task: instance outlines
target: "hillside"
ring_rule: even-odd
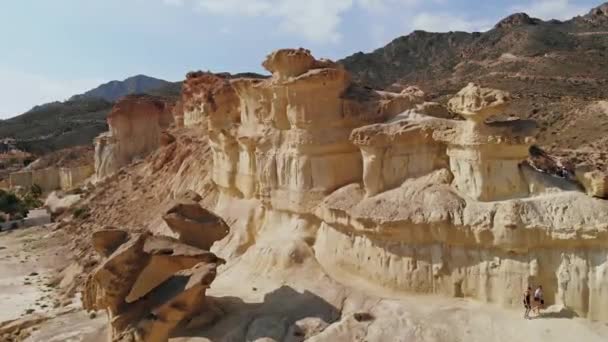
[[[94,137],[107,129],[105,118],[113,103],[100,99],[79,99],[62,102],[56,102],[38,106],[19,116],[0,122],[0,137],[7,138],[14,138],[18,147],[23,150],[36,154],[43,154],[60,149],[79,145],[90,144]]]
[[[114,102],[125,95],[147,93],[150,91],[165,87],[171,87],[173,84],[169,82],[159,79],[143,75],[138,75],[126,79],[122,81],[112,81],[101,85],[80,95],[75,95],[72,100],[84,98],[100,98],[110,102]]]
[[[417,31],[407,36],[397,38],[384,47],[370,53],[357,53],[340,61],[354,75],[355,79],[381,89],[397,83],[404,85],[418,85],[435,100],[444,101],[447,95],[454,93],[469,82],[477,82],[486,86],[510,91],[516,100],[509,114],[536,119],[542,128],[538,137],[541,144],[546,146],[571,149],[596,143],[595,138],[585,135],[590,124],[596,127],[606,127],[606,114],[598,109],[596,102],[608,99],[608,3],[592,10],[586,15],[562,22],[557,20],[545,21],[531,17],[523,13],[514,14],[497,23],[492,30],[482,33],[451,32],[445,33],[433,33]],[[563,139],[566,126],[568,130],[568,139]],[[579,120],[581,113],[586,113],[583,120]]]
[[[77,95],[64,102],[54,102],[36,106],[26,113],[4,121],[0,121],[0,138],[13,138],[20,149],[39,155],[43,155],[55,151],[81,145],[91,145],[93,139],[101,133],[107,130],[106,118],[117,98],[136,93],[144,93],[171,98],[178,98],[181,88],[181,82],[172,83],[141,75],[129,78],[124,81],[113,81],[98,87],[81,95]]]

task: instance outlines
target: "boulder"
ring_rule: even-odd
[[[96,233],[93,238],[94,247],[106,255],[119,244],[121,245],[112,253],[88,276],[82,295],[84,308],[91,311],[104,310],[108,311],[111,341],[167,341],[171,332],[180,324],[206,310],[205,293],[216,276],[216,268],[225,262],[211,253],[183,243],[170,237],[154,236],[148,233],[132,235],[128,241],[123,241],[129,236],[125,231],[107,229]]]
[[[221,218],[203,207],[197,202],[194,199],[200,198],[194,193],[189,193],[188,196],[193,199],[183,198],[177,201],[167,212],[163,217],[170,229],[179,235],[179,240],[184,243],[200,248],[204,250],[209,250],[213,244],[227,236],[229,232],[229,228]]]
[[[93,233],[92,237],[93,247],[98,253],[104,257],[110,256],[114,251],[128,240],[129,235],[126,231],[117,229],[104,229]]]
[[[59,216],[71,208],[80,201],[81,197],[80,195],[65,195],[63,192],[55,191],[50,193],[44,203],[44,207],[50,215],[52,220],[54,220]]]
[[[576,168],[575,173],[576,180],[583,186],[587,194],[590,196],[601,198],[608,198],[608,175],[600,170],[594,169],[589,166],[584,165]]]

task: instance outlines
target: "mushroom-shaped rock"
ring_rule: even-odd
[[[454,186],[463,193],[479,201],[492,201],[525,196],[529,194],[529,189],[519,170],[519,165],[528,158],[529,150],[534,141],[534,136],[538,130],[535,122],[528,120],[512,120],[487,122],[486,119],[505,110],[509,104],[509,94],[500,90],[483,88],[471,82],[467,87],[463,88],[448,104],[450,109],[466,118],[467,122],[460,122],[452,133],[443,137],[448,146],[447,153],[450,159],[450,168],[454,176]]]
[[[179,240],[189,245],[197,247],[204,250],[209,250],[213,244],[227,236],[229,232],[229,228],[221,218],[201,206],[198,202],[185,198],[177,201],[167,212],[163,218],[172,231],[176,232],[179,236]]]
[[[467,86],[457,93],[455,97],[448,102],[448,108],[452,111],[463,116],[465,118],[476,123],[484,122],[490,116],[501,113],[506,107],[510,99],[509,93],[499,90],[487,88],[483,88],[478,85],[470,82]]]
[[[279,81],[283,81],[291,77],[296,77],[306,72],[314,67],[316,61],[309,50],[299,48],[301,49],[280,49],[270,54],[262,64],[264,68],[272,73],[274,78]]]

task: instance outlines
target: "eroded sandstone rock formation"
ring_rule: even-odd
[[[146,233],[131,235],[124,230],[108,229],[93,233],[93,246],[106,259],[88,276],[83,294],[83,303],[86,310],[106,310],[108,314],[111,341],[167,341],[173,329],[180,324],[206,311],[205,298],[206,290],[215,278],[217,267],[224,262],[210,252],[183,243],[170,237],[156,236]]]
[[[565,305],[584,317],[608,319],[608,274],[607,229],[608,203],[586,196],[575,183],[542,173],[524,163],[536,132],[535,122],[522,120],[488,121],[490,116],[501,113],[509,104],[510,94],[470,83],[449,102],[449,109],[466,120],[454,120],[436,105],[424,105],[424,94],[411,88],[399,93],[378,92],[351,83],[348,73],[332,61],[314,59],[307,50],[277,50],[262,64],[274,75],[268,80],[240,79],[222,82],[223,107],[204,111],[214,159],[213,179],[221,192],[217,212],[230,224],[233,231],[221,244],[221,254],[227,257],[267,258],[274,267],[289,267],[278,262],[282,254],[305,256],[302,245],[272,246],[265,243],[264,233],[278,225],[314,247],[314,257],[334,279],[357,279],[391,291],[430,293],[472,298],[504,305],[519,305],[521,289],[531,284],[544,284],[547,302]],[[209,104],[217,103],[213,89],[205,95]]]
[[[162,98],[146,95],[131,95],[123,98],[113,108],[107,119],[110,131],[102,134],[95,139],[95,171],[97,179],[102,179],[114,173],[131,162],[137,157],[142,157],[158,148],[161,142],[162,130],[169,127],[174,121],[172,112],[173,104]]]
[[[608,320],[608,202],[589,196],[570,177],[555,177],[527,161],[537,128],[534,122],[522,120],[493,121],[491,117],[509,107],[510,94],[470,83],[449,102],[449,109],[425,101],[425,94],[415,87],[400,88],[398,92],[376,91],[351,82],[347,71],[331,61],[315,59],[307,50],[280,50],[268,56],[263,65],[272,73],[271,79],[229,78],[207,74],[191,74],[185,87],[183,125],[208,136],[213,156],[212,178],[219,193],[213,213],[199,206],[200,197],[192,193],[179,197],[163,218],[178,239],[103,231],[95,234],[95,249],[107,258],[88,279],[84,300],[88,309],[108,309],[115,338],[138,336],[144,339],[165,338],[178,321],[184,322],[196,315],[209,281],[217,264],[206,250],[213,243],[213,252],[227,260],[209,294],[253,299],[253,308],[228,301],[223,308],[231,317],[204,331],[209,340],[304,340],[287,334],[295,332],[316,341],[354,340],[367,334],[368,325],[384,326],[382,319],[366,325],[360,321],[374,321],[374,314],[347,310],[372,307],[356,291],[379,296],[398,293],[419,293],[471,298],[507,306],[520,305],[522,289],[530,285],[543,284],[547,305],[559,304],[581,316],[596,320]],[[401,324],[401,306],[394,304],[395,325]],[[307,328],[303,322],[314,315],[319,321]],[[390,337],[379,333],[369,341],[383,341]],[[297,303],[296,309],[285,309],[286,303]],[[175,304],[184,310],[174,314]],[[189,281],[195,288],[179,285]]]

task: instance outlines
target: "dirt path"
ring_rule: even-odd
[[[55,286],[52,281],[57,275],[59,269],[65,266],[68,261],[62,250],[66,242],[61,240],[60,233],[49,231],[48,227],[39,226],[0,233],[0,322],[16,319],[25,314],[37,312],[46,312],[56,307]]]

